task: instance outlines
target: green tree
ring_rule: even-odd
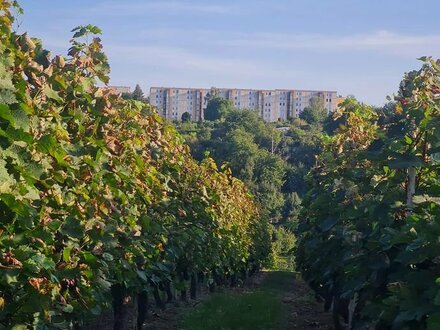
[[[282,192],[282,187],[284,183],[286,164],[280,157],[265,150],[261,150],[256,161],[254,173],[254,186],[253,190],[257,198],[257,199],[267,212],[274,222],[279,221],[281,209],[284,203],[284,196]]]
[[[181,117],[182,122],[187,122],[191,121],[191,114],[188,112],[184,112]]]
[[[324,98],[320,96],[313,96],[310,100],[309,106],[307,107],[300,113],[299,118],[304,120],[311,125],[322,124],[327,117],[328,116],[328,112],[325,106]]]
[[[272,124],[265,122],[255,111],[249,110],[236,110],[228,112],[223,125],[222,125],[227,132],[237,128],[241,128],[253,135],[255,142],[261,148],[263,148],[271,152],[275,152],[277,147],[281,140],[281,132],[275,128]]]
[[[132,99],[134,100],[143,101],[144,99],[144,94],[139,84],[136,84],[135,88],[132,94]]]
[[[247,182],[251,182],[254,178],[254,172],[259,152],[259,146],[254,141],[254,136],[241,128],[237,128],[237,129],[230,131],[225,138],[225,150],[223,156],[225,162],[227,162],[234,174]]]
[[[208,98],[206,109],[204,111],[204,119],[209,121],[213,121],[217,120],[224,119],[229,112],[233,110],[232,102],[221,97],[216,95],[213,95]]]

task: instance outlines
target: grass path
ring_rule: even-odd
[[[250,285],[243,288],[233,289],[227,289],[222,292],[206,296],[200,300],[168,311],[149,324],[145,329],[150,330],[172,329],[191,330],[231,330],[308,329],[332,329],[331,315],[323,311],[322,305],[316,302],[310,290],[302,280],[297,279],[294,273],[277,271],[264,272]]]

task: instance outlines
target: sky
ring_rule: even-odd
[[[104,0],[20,0],[25,13],[17,19],[18,30],[42,39],[44,46],[55,54],[66,54],[74,26],[90,24],[97,25],[103,30],[102,41],[112,69],[110,85],[134,86],[138,83],[147,95],[151,86],[208,88],[213,86],[228,88],[334,90],[344,96],[353,95],[360,101],[375,105],[386,103],[386,96],[395,93],[405,72],[420,68],[421,62],[416,59],[426,55],[440,58],[440,25],[438,21],[439,0],[209,0]]]

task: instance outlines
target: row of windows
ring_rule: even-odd
[[[254,102],[250,102],[249,101],[248,106],[255,106],[255,103]],[[235,106],[239,106],[242,104],[239,102],[235,102],[234,104]]]
[[[176,105],[180,103],[176,101],[174,101],[173,104],[173,105],[177,106]],[[192,100],[189,104],[189,105],[193,105],[193,104]],[[159,103],[160,103],[160,102],[159,101]]]
[[[297,97],[303,96],[310,97],[314,95],[315,94],[308,93],[298,92],[296,93]],[[331,102],[331,94],[327,94],[327,98],[326,100],[327,102]],[[195,94],[198,92],[196,91],[187,90],[187,94]],[[249,96],[251,96],[253,94],[260,93],[257,91],[253,91],[255,92],[249,91]],[[162,90],[157,90],[156,93],[156,97],[159,97],[159,95],[157,95],[162,93]],[[267,96],[267,95],[271,96],[272,94],[272,92],[267,92],[263,93]],[[281,95],[286,95],[289,92],[283,91],[282,90]],[[174,94],[179,94],[179,91],[175,89]],[[220,93],[225,96],[227,92],[223,92]],[[237,95],[241,95],[239,91]],[[285,96],[281,99],[285,100]],[[237,96],[235,96],[235,99],[237,99]]]

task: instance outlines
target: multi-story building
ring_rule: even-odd
[[[288,89],[264,90],[242,89],[227,89],[221,88],[216,90],[217,94],[221,97],[230,101],[235,108],[242,110],[251,110],[256,111],[266,122],[273,122],[290,118],[298,117],[301,112],[309,105],[312,97],[320,97],[324,99],[325,107],[329,113],[335,111],[341,101],[336,91],[289,90]],[[196,121],[203,120],[203,114],[207,104],[207,97],[212,91],[210,89],[153,87],[150,90],[150,101],[152,105],[158,108],[160,114],[167,119],[176,120],[181,120],[183,113],[188,112],[191,116],[191,120]]]

